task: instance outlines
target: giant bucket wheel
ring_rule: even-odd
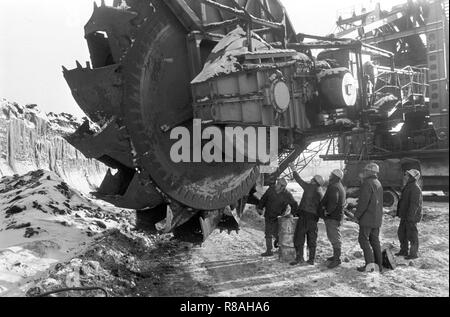
[[[188,51],[187,36],[193,32],[204,34],[211,32],[219,36],[227,34],[244,20],[249,19],[247,25],[251,30],[266,25],[278,28],[275,32],[265,31],[263,36],[269,41],[285,41],[287,35],[296,35],[279,0],[223,0],[219,1],[159,0],[115,0],[113,6],[107,6],[103,0],[100,6],[94,3],[94,12],[85,27],[85,36],[90,50],[91,62],[84,68],[77,61],[77,68],[69,71],[64,67],[64,75],[77,102],[91,120],[104,127],[100,133],[82,134],[74,142],[82,151],[114,167],[123,168],[136,174],[146,193],[158,204],[162,199],[193,210],[217,210],[235,204],[249,193],[259,176],[259,169],[256,165],[241,163],[173,163],[169,153],[175,141],[170,139],[170,128],[181,125],[192,129],[192,115],[190,82],[193,78],[191,66],[192,61]]]

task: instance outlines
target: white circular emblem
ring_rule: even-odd
[[[290,102],[291,97],[290,94],[289,88],[285,82],[280,80],[276,80],[272,85],[272,98],[273,106],[280,112],[284,112],[288,109]]]

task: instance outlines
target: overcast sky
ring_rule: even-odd
[[[68,69],[74,68],[76,58],[83,64],[89,60],[89,56],[83,28],[92,14],[93,0],[0,0],[0,96],[21,104],[36,103],[46,112],[67,112],[79,115],[83,115],[73,99],[69,89],[62,75],[61,65],[65,65]],[[406,2],[406,0],[383,0],[379,1],[361,0],[282,0],[295,27],[297,32],[324,35],[334,32],[337,10],[350,8],[354,6],[359,7],[363,4],[369,6],[375,2],[381,2],[382,9],[389,9],[396,4]],[[112,0],[106,0],[106,4],[112,4]]]

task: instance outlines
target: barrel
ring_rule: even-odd
[[[294,245],[294,235],[298,219],[298,218],[290,216],[284,216],[282,217],[278,217],[279,230],[278,234],[279,238],[279,258],[281,262],[290,262],[294,261],[296,257],[296,253]]]

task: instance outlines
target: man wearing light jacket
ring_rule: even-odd
[[[358,240],[361,248],[363,250],[365,261],[365,266],[359,267],[357,271],[364,272],[368,264],[376,263],[381,271],[382,269],[382,254],[379,236],[383,218],[383,187],[378,179],[379,167],[377,164],[371,163],[365,167],[363,174],[363,183],[360,190],[360,194],[357,209],[354,215],[358,222],[360,227],[359,236]]]
[[[420,171],[412,169],[405,173],[406,181],[406,185],[402,191],[401,198],[398,204],[397,215],[401,219],[399,228],[398,229],[398,235],[401,247],[400,252],[395,255],[399,256],[405,256],[405,259],[409,260],[418,258],[419,241],[417,225],[422,219],[422,208],[423,200],[422,191],[418,183],[421,176]],[[410,242],[410,248],[408,251],[409,245]]]

